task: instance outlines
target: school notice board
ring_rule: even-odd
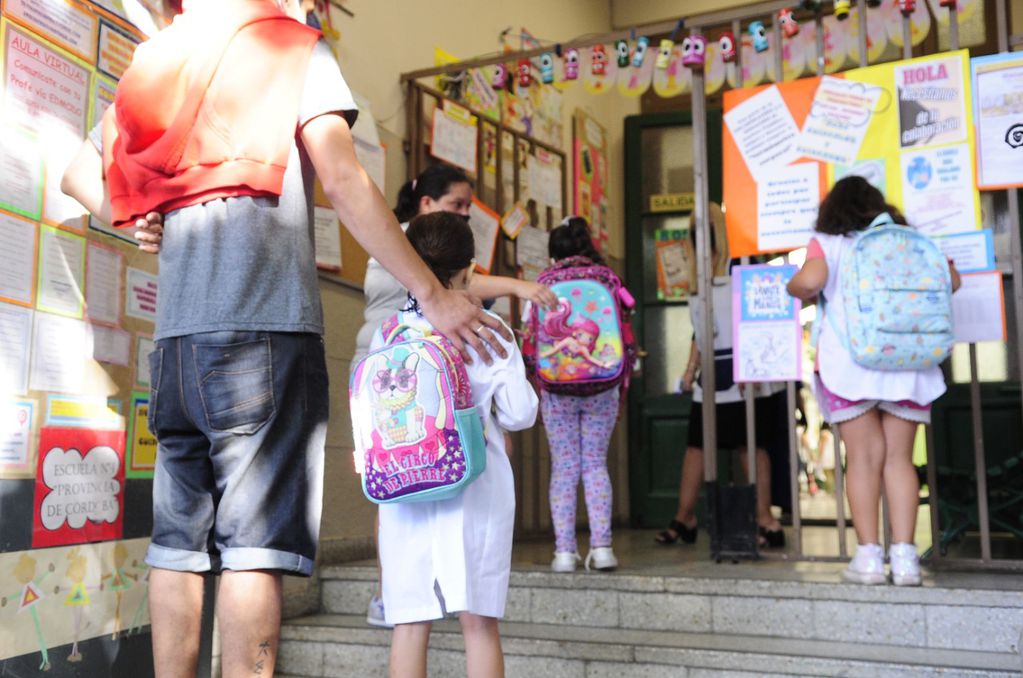
[[[806,245],[812,234],[820,201],[834,182],[849,174],[861,175],[884,193],[888,201],[904,212],[909,222],[929,235],[944,236],[980,228],[980,200],[974,183],[975,149],[968,51],[962,50],[790,82],[728,91],[724,96],[723,162],[727,233],[732,257],[791,250]]]

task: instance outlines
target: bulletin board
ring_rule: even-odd
[[[903,211],[910,223],[929,235],[941,236],[980,229],[980,200],[974,184],[974,133],[968,51],[963,50],[846,71],[838,75],[809,78],[784,83],[729,91],[724,94],[724,196],[729,244],[734,257],[789,250],[804,246],[811,237],[819,203],[832,183],[849,173],[863,176],[883,192],[889,202]]]
[[[53,675],[106,675],[112,658],[95,637],[117,638],[148,625],[146,567],[142,562],[152,527],[151,498],[156,446],[147,424],[150,379],[147,358],[151,349],[157,293],[157,257],[140,252],[133,242],[86,218],[83,208],[58,189],[63,172],[87,133],[110,104],[117,81],[144,35],[120,14],[120,2],[88,3],[75,0],[3,0],[0,19],[0,63],[4,84],[0,96],[0,394],[0,494],[3,498],[0,544],[0,674],[25,675],[44,667]],[[137,640],[117,651],[149,657],[149,641]],[[69,653],[55,647],[78,643]]]
[[[595,245],[601,250],[605,247],[610,235],[607,217],[608,211],[607,185],[608,177],[608,155],[606,130],[592,117],[582,110],[576,110],[573,119],[573,212],[589,221]]]

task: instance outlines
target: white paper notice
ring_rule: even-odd
[[[132,317],[155,322],[158,290],[158,277],[141,270],[129,267],[127,271],[126,299],[125,314]]]
[[[787,165],[799,156],[796,146],[799,139],[799,130],[777,87],[771,86],[743,102],[724,115],[724,121],[754,179],[758,181],[774,173],[776,168]]]
[[[477,200],[474,199],[470,207],[469,224],[473,232],[475,247],[475,255],[477,266],[487,273],[491,270],[496,248],[498,230],[500,226],[500,217],[495,213]]]
[[[86,362],[93,358],[92,337],[86,322],[44,313],[36,313],[30,376],[30,389],[38,391],[49,391],[61,393],[79,393],[83,391]]]
[[[118,328],[111,328],[99,325],[90,325],[93,337],[93,357],[96,361],[124,366],[130,365],[131,333]]]
[[[757,183],[758,222],[758,248],[763,251],[780,251],[805,246],[812,234],[820,202],[819,165],[812,162],[774,169],[771,177],[766,177]]]
[[[540,203],[552,207],[556,213],[560,212],[562,204],[561,195],[562,184],[560,173],[557,166],[550,161],[546,161],[530,156],[527,160],[528,179],[530,190],[530,195]]]
[[[522,228],[516,241],[516,265],[538,269],[542,269],[548,266],[550,262],[550,258],[548,249],[549,233],[536,227],[526,225]]]
[[[977,231],[973,231],[936,238],[937,243],[946,257],[953,260],[957,269],[961,273],[968,273],[994,270],[995,263],[992,229],[982,229]]]
[[[342,264],[340,232],[341,227],[336,213],[333,209],[316,206],[314,210],[315,257],[317,267],[340,272]]]
[[[3,133],[0,137],[0,207],[36,220],[40,219],[42,206],[43,160],[38,140],[35,136],[11,124],[5,124]]]
[[[135,361],[135,386],[141,388],[148,388],[150,384],[150,371],[148,357],[151,352],[155,349],[155,342],[151,337],[141,336],[137,336],[137,343]]]
[[[0,467],[21,466],[28,465],[30,457],[30,447],[34,406],[33,402],[15,400],[0,403]]]
[[[1005,337],[1004,303],[1001,271],[962,275],[962,285],[953,295],[953,316],[955,341],[959,343],[973,343],[985,341],[1002,341]]]
[[[83,312],[83,296],[85,241],[83,237],[43,226],[40,235],[38,309],[81,319]]]
[[[431,147],[431,154],[435,157],[462,168],[475,175],[477,163],[477,142],[478,130],[475,125],[455,117],[438,108],[434,110]]]
[[[120,321],[122,255],[115,251],[90,243],[88,247],[88,256],[86,281],[86,293],[87,313],[90,321],[118,325]]]
[[[16,121],[28,128],[50,134],[53,123],[75,133],[79,140],[85,137],[85,119],[88,103],[89,70],[59,54],[12,25],[7,25],[5,55],[6,79],[4,86],[6,109]]]
[[[381,192],[385,192],[386,162],[386,152],[382,146],[372,144],[358,137],[354,137],[354,147],[357,158],[362,166]]]
[[[34,312],[30,309],[3,303],[0,303],[0,395],[9,394],[24,394],[28,387],[28,373],[32,324]]]
[[[6,214],[0,213],[0,298],[22,303],[28,305],[33,304],[35,250],[36,244],[36,224]]]
[[[946,147],[901,153],[901,163],[904,211],[908,221],[923,232],[932,235],[942,235],[978,229],[976,214],[976,191],[973,184],[972,153],[967,143]]]
[[[856,160],[873,112],[882,93],[881,88],[833,77],[825,76],[818,87],[796,148],[799,154],[826,162],[850,165]]]
[[[61,0],[7,0],[5,10],[10,15],[17,17],[29,25],[35,26],[37,30],[88,61],[94,61],[96,57],[96,17],[82,6]]]
[[[1004,61],[993,64],[975,65],[975,87],[977,144],[979,164],[978,173],[978,187],[991,188],[1023,185],[1023,97],[1019,96],[1023,89],[1023,55],[1003,55]]]

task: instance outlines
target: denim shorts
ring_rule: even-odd
[[[151,567],[188,572],[231,570],[275,570],[309,576],[313,569],[321,515],[324,448],[329,409],[327,377],[322,337],[314,334],[235,331],[223,331],[160,339],[149,357],[151,376],[149,427],[159,442],[153,490],[154,514],[153,537],[145,560]]]

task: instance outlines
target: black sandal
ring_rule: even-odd
[[[667,545],[677,544],[680,540],[684,543],[691,544],[695,543],[697,537],[698,527],[688,527],[679,521],[674,519],[669,524],[668,528],[658,533],[655,537],[655,541],[660,544]]]
[[[759,526],[758,531],[761,539],[760,544],[762,547],[773,548],[783,548],[786,543],[785,533],[782,529],[770,530]]]

